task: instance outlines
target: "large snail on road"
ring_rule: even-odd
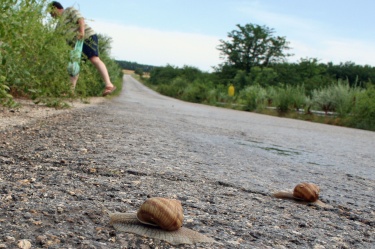
[[[170,231],[174,231],[179,229],[182,225],[184,217],[181,202],[177,200],[156,197],[148,199],[142,204],[137,213],[137,217],[140,222],[149,225],[158,226],[165,230]]]
[[[211,238],[190,229],[182,227],[184,217],[181,202],[177,200],[158,197],[154,197],[146,200],[140,207],[137,213],[108,213],[110,218],[110,222],[116,230],[123,232],[128,232],[156,239],[164,240],[174,245],[183,244],[203,243],[204,242],[210,243],[217,242]]]

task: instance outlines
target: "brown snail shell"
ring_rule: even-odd
[[[320,190],[318,186],[312,183],[308,183],[304,182],[299,184],[294,188],[293,193],[293,195],[295,198],[303,200],[309,202],[314,202],[318,200]]]
[[[179,229],[182,225],[184,217],[181,202],[177,200],[158,197],[154,197],[148,199],[142,204],[137,213],[137,219],[142,223],[155,226],[158,226],[163,229],[169,231],[174,231]]]

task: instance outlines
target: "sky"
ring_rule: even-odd
[[[324,63],[331,62],[335,64],[344,63],[349,61],[359,65],[368,65],[375,66],[375,0],[369,0],[156,0],[67,0],[59,2],[65,7],[72,6],[79,10],[89,25],[98,33],[112,38],[111,56],[115,59],[129,61],[156,66],[162,66],[171,65],[176,67],[191,66],[209,72],[216,66],[224,62],[217,48],[221,40],[228,41],[228,33],[238,29],[236,25],[254,24],[274,29],[274,36],[284,36],[292,49],[287,52],[295,54],[287,58],[288,62],[297,62],[302,59],[315,58]]]

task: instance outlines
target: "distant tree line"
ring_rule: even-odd
[[[156,67],[155,66],[149,65],[140,64],[136,62],[127,61],[121,60],[116,60],[116,61],[122,69],[133,70],[133,71],[137,70],[141,70],[143,72],[147,73],[151,72],[152,69]]]
[[[353,62],[338,63],[320,63],[317,58],[301,58],[298,62],[290,63],[285,59],[292,54],[285,52],[290,49],[289,44],[285,37],[274,36],[274,30],[267,27],[251,24],[245,26],[237,25],[238,29],[228,33],[228,41],[222,40],[218,48],[224,61],[225,62],[215,67],[213,73],[203,72],[195,67],[185,66],[180,68],[169,65],[162,67],[153,67],[150,73],[150,78],[145,80],[146,84],[163,94],[188,101],[216,105],[229,104],[243,110],[260,112],[268,107],[274,107],[280,113],[287,113],[291,111],[304,109],[306,114],[311,115],[311,110],[322,111],[327,114],[333,112],[337,115],[334,120],[335,124],[371,130],[375,130],[375,67],[358,65]],[[228,95],[227,90],[229,85],[234,85],[236,94],[232,97]]]

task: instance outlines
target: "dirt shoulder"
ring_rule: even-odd
[[[20,105],[13,108],[4,107],[0,106],[0,131],[8,128],[16,126],[23,125],[34,122],[37,120],[45,118],[64,113],[67,113],[77,109],[81,109],[90,106],[105,102],[107,100],[102,97],[93,97],[88,99],[82,100],[71,100],[66,102],[71,106],[70,108],[60,109],[51,108],[44,105],[38,105],[32,102],[32,100],[20,99],[14,100]]]

